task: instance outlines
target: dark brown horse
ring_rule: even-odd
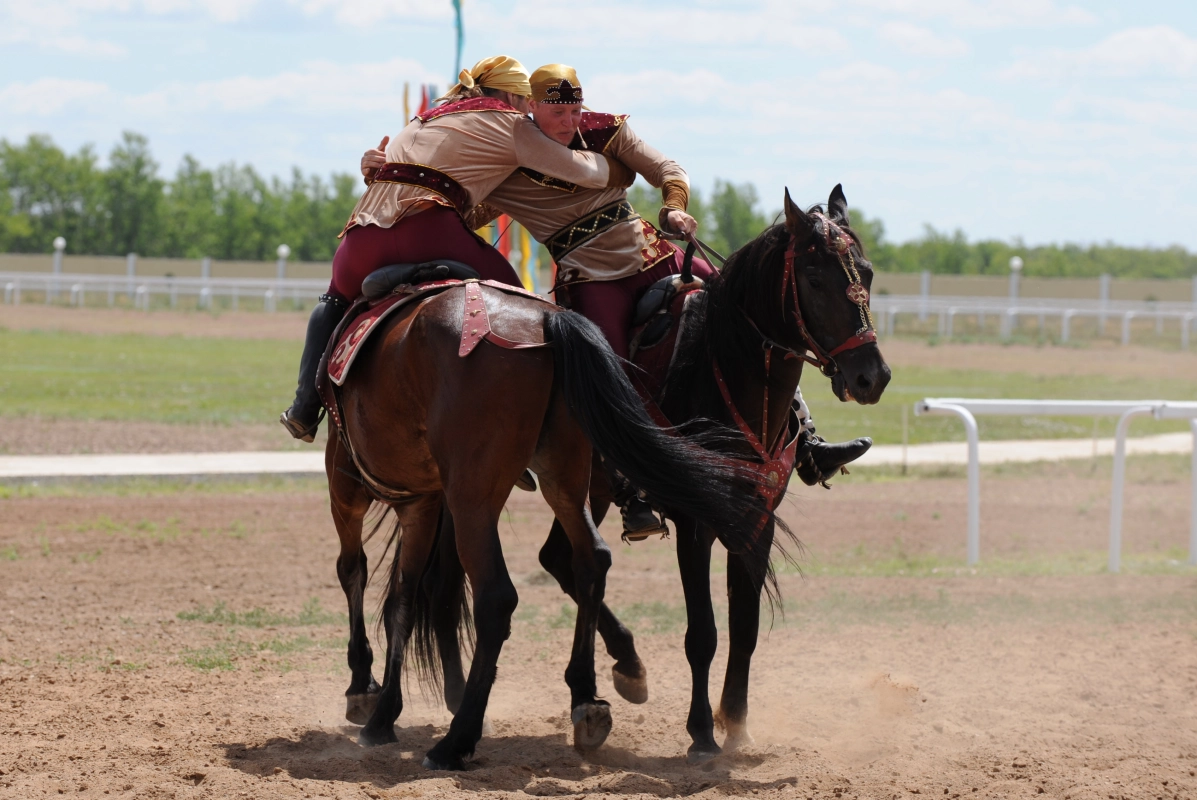
[[[455,715],[446,736],[430,750],[424,764],[430,768],[461,768],[481,736],[486,704],[518,597],[503,560],[497,525],[505,501],[526,466],[535,470],[570,548],[567,567],[579,605],[573,652],[566,674],[577,747],[600,745],[611,728],[608,705],[596,697],[594,654],[595,629],[611,556],[586,508],[593,447],[631,479],[671,505],[687,504],[718,524],[730,549],[743,549],[764,509],[756,493],[760,481],[734,462],[702,447],[726,437],[726,431],[688,435],[663,430],[651,420],[601,333],[586,319],[538,300],[469,282],[409,305],[386,319],[364,346],[340,392],[339,421],[332,425],[326,457],[332,512],[342,546],[337,566],[350,611],[348,718],[365,724],[359,737],[365,745],[396,741],[393,726],[402,709],[401,672],[406,659],[424,673],[436,672],[437,654],[407,645],[414,630],[431,631],[451,619],[455,640],[465,578],[472,589],[476,643],[468,679],[462,679],[460,661],[445,671],[445,700]],[[362,523],[373,500],[385,503],[395,510],[394,554],[382,610],[388,653],[382,688],[374,682],[362,603],[368,570],[362,544]],[[484,301],[492,330],[511,342],[548,342],[543,349],[504,349],[483,341],[466,357],[459,356],[463,322],[475,318],[464,309],[467,292]],[[455,547],[433,558],[441,514],[453,517]],[[705,487],[697,505],[689,500],[692,486]],[[441,569],[441,578],[424,578]]]
[[[803,213],[785,193],[785,222],[770,228],[729,258],[723,270],[687,307],[687,319],[659,406],[675,425],[704,420],[740,428],[742,434],[733,446],[733,454],[769,474],[772,459],[794,434],[789,407],[806,362],[821,367],[841,401],[876,404],[890,379],[890,372],[878,348],[867,302],[873,273],[850,226],[846,200],[839,185],[832,192],[825,212],[820,206]],[[770,559],[776,521],[766,519],[753,546],[727,552],[730,649],[719,711],[713,715],[708,694],[709,672],[716,651],[717,633],[710,591],[711,546],[723,531],[693,505],[706,491],[695,484],[695,491],[680,505],[649,496],[675,524],[679,565],[688,615],[685,650],[692,671],[692,699],[687,722],[690,761],[703,762],[723,752],[713,735],[716,718],[727,731],[726,749],[751,740],[747,727],[749,670],[758,635],[762,590],[769,588],[770,600],[779,600]],[[599,606],[597,625],[612,659],[616,690],[635,703],[647,699],[646,676],[631,633],[604,604]],[[587,594],[569,568],[575,554],[561,520],[557,520],[539,556],[542,565],[576,601]],[[603,472],[596,469],[590,494],[593,520],[601,522],[612,500]],[[772,508],[783,498],[788,470],[772,493]],[[450,664],[458,657],[452,644],[445,648]]]

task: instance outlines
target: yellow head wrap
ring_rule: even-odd
[[[561,64],[549,64],[539,68],[529,77],[532,90],[531,99],[540,102],[555,104],[570,104],[583,102],[582,88],[574,68]]]
[[[458,83],[447,92],[446,97],[453,95],[476,86],[509,92],[516,95],[527,97],[531,94],[528,71],[520,62],[508,56],[500,55],[478,61],[472,68],[460,70]]]

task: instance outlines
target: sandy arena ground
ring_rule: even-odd
[[[612,701],[615,729],[604,748],[584,759],[570,747],[565,667],[572,619],[564,598],[535,562],[549,516],[538,497],[516,493],[503,528],[505,552],[522,598],[489,709],[495,733],[481,742],[471,770],[457,774],[425,772],[419,760],[450,721],[446,711],[412,687],[396,745],[363,750],[342,715],[345,685],[343,599],[334,574],[336,539],[321,492],[7,498],[0,503],[0,797],[370,798],[490,796],[883,798],[909,797],[1194,798],[1197,786],[1197,575],[975,575],[959,568],[926,577],[844,575],[835,565],[888,555],[960,558],[965,501],[959,480],[857,482],[844,478],[833,492],[803,490],[786,515],[807,541],[806,576],[782,575],[787,615],[763,633],[754,664],[749,720],[756,744],[699,768],[684,763],[689,675],[682,648],[684,614],[670,540],[624,547],[605,529],[617,555],[607,599],[633,627],[651,679],[650,701],[635,707],[614,695],[606,654],[599,654],[600,690]],[[1101,549],[1104,542],[1106,478],[987,480],[983,555],[989,559],[1056,557]],[[1187,527],[1187,480],[1144,485],[1128,495],[1128,551],[1146,552],[1184,546]],[[711,577],[719,615],[726,607],[719,572]],[[717,694],[727,647],[722,641],[711,688]]]

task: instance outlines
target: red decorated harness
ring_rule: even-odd
[[[795,415],[791,412],[772,447],[768,445],[769,397],[769,379],[773,349],[785,351],[785,359],[800,358],[818,367],[829,378],[839,371],[833,357],[839,354],[877,341],[877,336],[869,307],[869,292],[862,282],[851,251],[852,238],[824,214],[815,212],[816,229],[830,250],[835,253],[849,280],[846,296],[859,308],[862,325],[853,336],[828,351],[818,343],[807,328],[802,314],[794,265],[796,254],[796,238],[791,234],[787,245],[781,289],[784,304],[787,293],[792,302],[792,316],[807,347],[802,351],[791,349],[764,336],[749,318],[750,323],[761,337],[764,354],[765,377],[763,391],[761,432],[758,437],[735,405],[717,362],[712,363],[713,374],[726,408],[740,431],[760,459],[760,463],[747,462],[746,466],[761,476],[766,484],[760,489],[771,512],[785,489],[795,460],[799,436]],[[815,252],[816,245],[811,243],[806,252]]]

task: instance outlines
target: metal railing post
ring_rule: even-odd
[[[1188,565],[1197,567],[1197,418],[1189,420],[1193,438],[1193,449],[1191,461],[1191,520],[1189,544],[1189,552]],[[1197,279],[1194,284],[1197,286]]]
[[[1118,573],[1120,569],[1122,538],[1123,504],[1124,484],[1125,480],[1126,440],[1130,422],[1133,417],[1152,413],[1157,406],[1143,405],[1133,407],[1125,411],[1119,419],[1116,430],[1110,518],[1108,569],[1109,573]]]
[[[980,547],[979,516],[980,512],[979,469],[979,435],[975,417],[969,410],[961,406],[948,403],[930,403],[925,400],[914,404],[916,417],[927,413],[950,413],[959,417],[964,424],[968,445],[968,466],[967,470],[968,490],[968,500],[966,541],[967,563],[971,567],[979,562]]]
[[[1136,312],[1132,311],[1128,311],[1123,314],[1122,323],[1122,339],[1121,343],[1124,345],[1129,345],[1131,340],[1130,329],[1131,320],[1136,316]]]

